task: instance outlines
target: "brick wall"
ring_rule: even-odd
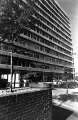
[[[52,96],[51,89],[47,89],[45,90],[44,90],[32,92],[27,93],[13,94],[6,96],[0,96],[0,120],[52,120]]]

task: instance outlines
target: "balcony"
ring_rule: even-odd
[[[65,17],[65,19],[67,19],[68,22],[69,18],[68,15],[65,15],[65,11],[62,8],[60,8],[60,6],[58,6],[58,9],[57,8],[56,5],[54,5],[56,9],[59,10],[60,14],[62,14]],[[49,4],[51,3],[51,4],[53,4],[51,0],[48,1],[51,2]],[[55,2],[57,4],[56,1]],[[61,9],[59,10],[59,9]],[[61,11],[60,11],[61,10]]]
[[[65,39],[65,41],[60,40],[57,36],[54,35],[49,33],[53,38],[57,39],[59,41],[67,45],[68,46],[70,47],[70,45],[72,45],[72,43],[70,43],[69,41]],[[45,23],[43,21],[39,20],[44,25],[50,29],[53,29]],[[37,19],[37,17],[36,16],[33,16],[34,18]],[[39,28],[39,26],[36,25],[36,27],[38,27]],[[53,30],[51,30],[54,31],[56,33],[56,31]],[[47,33],[48,31],[46,31]],[[58,33],[57,34],[59,35]],[[67,41],[65,42],[65,41]],[[67,43],[69,43],[67,44]],[[69,45],[69,44],[71,44]],[[67,42],[67,43],[66,42]]]
[[[58,21],[60,21],[60,23],[62,23],[69,30],[69,27],[66,26],[54,13],[51,13],[51,11],[42,2],[41,0],[40,3],[43,4],[43,5],[50,13],[54,15],[58,19]],[[55,13],[56,11],[51,6],[50,7]],[[37,4],[39,6],[38,4]],[[66,29],[64,28],[64,29]],[[47,2],[47,1],[46,1]],[[48,3],[47,4],[48,4]],[[42,8],[41,8],[42,9]],[[57,14],[57,13],[56,13]],[[55,21],[56,21],[56,20]]]
[[[31,71],[36,72],[34,71],[38,72],[36,71],[41,72],[52,72],[59,73],[63,73],[63,70],[61,68],[60,70],[56,69],[48,69],[36,68],[28,67],[16,66],[14,64],[13,68],[14,70],[23,71]],[[0,69],[4,69],[8,70],[12,69],[10,67],[10,65],[4,64],[0,64]]]
[[[56,25],[54,25],[54,23],[51,22],[49,19],[42,15],[43,14],[37,11],[36,12],[43,18],[48,21],[51,25],[54,25],[56,27]],[[58,32],[52,29],[49,25],[47,26],[56,33],[61,36],[63,39],[67,40],[69,42],[69,41],[66,39],[66,37],[63,36],[62,34],[58,34]],[[68,36],[69,39],[71,38]],[[58,30],[60,29],[57,28]],[[54,21],[56,21],[55,19]],[[53,19],[53,18],[52,18]],[[45,24],[46,24],[46,23]],[[62,32],[62,31],[61,31]],[[65,33],[64,33],[65,34]],[[66,35],[67,36],[67,35]],[[71,42],[71,41],[70,42]]]
[[[55,42],[49,39],[47,40],[52,43],[53,43],[58,46],[70,52],[70,50],[59,44],[58,44]],[[55,37],[53,34],[52,36],[52,34],[41,27],[37,27],[40,29],[45,32],[46,32],[46,35],[48,33],[51,37]],[[55,33],[57,32],[55,31],[54,31]],[[58,37],[56,37],[56,38],[57,38]]]
[[[52,13],[60,22],[66,26],[66,28],[68,28],[69,29],[70,26],[68,25],[68,23],[65,22],[65,20],[58,14],[59,13],[54,10],[54,8],[51,7],[51,5],[46,1],[47,5],[48,5],[48,7],[46,7],[47,6],[42,3],[42,1],[40,1],[41,3],[43,4],[43,6],[45,6],[46,9],[48,9],[49,12]],[[55,12],[55,14],[50,11],[48,7],[50,7],[51,10]],[[63,20],[63,22],[59,18],[61,18]],[[53,3],[53,6],[55,7]],[[57,16],[59,16],[59,18]],[[56,14],[56,15],[55,15]],[[65,23],[65,24],[64,24]],[[66,24],[66,25],[65,24]],[[69,26],[69,27],[68,26]]]
[[[71,57],[71,55],[66,54],[66,53],[59,50],[51,47],[45,44],[44,45],[44,46],[50,49],[60,53],[65,55],[69,57]],[[36,32],[33,30],[28,30],[31,31],[33,33],[34,33],[39,36],[46,40],[47,40],[47,37],[45,37],[41,34]]]
[[[42,59],[39,57],[40,58],[30,57],[25,55],[14,53],[13,52],[13,57],[24,59],[34,61],[41,63],[43,63],[51,65],[61,66],[64,67],[62,66],[70,67],[71,69],[71,65],[66,65],[60,62],[61,63],[55,62],[50,61],[52,60],[48,60],[44,59],[46,58]],[[1,54],[3,55],[10,56],[10,53],[5,51],[0,51]],[[3,65],[3,64],[2,63],[2,65]],[[8,69],[8,66],[7,67]]]

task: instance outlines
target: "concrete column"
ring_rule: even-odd
[[[16,73],[14,73],[14,87],[15,89],[16,79]]]

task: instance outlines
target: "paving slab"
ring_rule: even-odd
[[[56,89],[52,91],[53,100],[52,101],[54,105],[60,106],[58,106],[69,110],[72,111],[78,114],[78,88],[75,88],[75,89],[69,89],[68,92],[72,96],[72,95],[75,95],[77,97],[73,99],[64,100],[63,101],[58,99],[60,95],[65,95],[66,94],[66,89]],[[56,97],[55,96],[56,96]],[[55,97],[55,98],[54,98]]]

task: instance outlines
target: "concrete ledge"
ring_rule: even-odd
[[[13,89],[13,91],[12,93],[10,89],[2,90],[0,90],[0,97],[8,96],[11,95],[15,95],[19,94],[28,93],[40,91],[47,90],[51,88],[43,87],[34,87],[36,88],[32,87],[24,87],[22,88],[17,88]]]

